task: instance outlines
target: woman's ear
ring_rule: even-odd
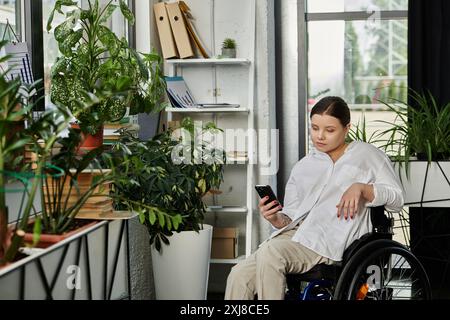
[[[345,130],[347,135],[349,132],[351,127],[351,123],[349,123],[346,127]]]

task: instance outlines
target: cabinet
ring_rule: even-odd
[[[208,103],[224,103],[239,104],[239,108],[166,108],[168,121],[180,120],[188,115],[195,121],[212,121],[220,128],[224,130],[224,144],[227,155],[232,151],[239,151],[236,156],[227,156],[223,182],[221,188],[222,194],[211,196],[208,200],[207,221],[212,221],[212,225],[220,224],[225,227],[239,226],[239,256],[235,259],[212,259],[210,263],[223,264],[234,264],[250,255],[252,250],[252,236],[253,214],[255,202],[254,189],[254,168],[256,133],[254,126],[255,78],[255,52],[256,20],[255,13],[256,1],[219,0],[197,1],[186,1],[199,24],[210,28],[198,30],[201,37],[210,40],[213,59],[180,59],[166,60],[168,76],[182,76],[197,102]],[[237,39],[238,51],[238,58],[230,59],[216,58],[225,37]],[[237,149],[229,149],[237,145]],[[239,13],[234,12],[239,8]]]

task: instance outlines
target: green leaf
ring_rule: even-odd
[[[166,217],[166,222],[167,228],[169,231],[173,228],[172,227],[171,217],[167,216]]]
[[[165,224],[165,219],[164,214],[158,211],[157,213],[158,215],[158,219],[159,225],[162,227],[160,228],[164,228]]]
[[[138,211],[140,223],[143,224],[145,223],[146,215],[145,217],[146,210],[144,209],[142,210],[140,210]]]
[[[98,37],[102,44],[106,46],[106,47],[113,57],[116,55],[119,49],[121,44],[119,39],[117,37],[111,30],[104,26],[100,26],[99,28],[99,32]]]
[[[150,210],[149,213],[149,221],[151,225],[154,225],[156,221],[157,217],[156,219],[156,215],[154,211],[155,210]]]
[[[181,215],[177,214],[179,215],[174,216],[172,220],[173,226],[175,230],[178,230],[179,225],[182,221],[182,219]]]
[[[159,237],[157,236],[155,239],[155,247],[158,252],[162,251],[161,250],[161,241]]]
[[[11,145],[6,148],[3,152],[3,155],[5,155],[13,151],[21,148],[25,146],[30,140],[28,139],[22,139],[15,142]]]
[[[39,242],[42,229],[41,222],[41,218],[39,217],[37,217],[34,223],[33,232],[33,241],[32,246],[35,247],[38,243]]]
[[[130,9],[129,9],[127,4],[126,4],[124,0],[120,0],[120,9],[125,18],[128,20],[131,25],[134,25],[135,21],[135,18],[133,14]]]
[[[79,31],[73,32],[73,31],[68,34],[63,41],[59,44],[59,48],[63,54],[67,56],[71,55],[73,49],[83,36],[83,31],[81,30],[77,30]]]
[[[52,26],[51,26],[53,21],[55,12],[59,12],[59,13],[63,14],[62,7],[63,6],[73,6],[77,5],[77,1],[67,0],[57,0],[55,3],[54,7],[51,12],[50,11],[49,18],[47,24],[47,32],[49,32],[51,30]]]
[[[106,9],[99,21],[100,24],[102,24],[108,21],[108,20],[116,9],[118,8],[118,6],[113,4],[109,4],[109,5]]]

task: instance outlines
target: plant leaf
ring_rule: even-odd
[[[120,0],[120,9],[125,18],[128,20],[131,25],[134,25],[135,21],[135,18],[133,14],[130,9],[129,9],[127,4],[126,4],[124,0]]]

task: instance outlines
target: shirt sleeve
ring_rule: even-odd
[[[284,204],[283,208],[281,212],[293,220],[296,215],[296,213],[300,207],[301,201],[302,201],[299,196],[299,189],[296,180],[296,172],[297,167],[294,167],[287,182],[285,190]]]
[[[366,203],[366,207],[386,206],[384,207],[390,211],[397,212],[401,211],[404,204],[404,190],[400,181],[390,161],[386,156],[381,166],[376,175],[376,181],[372,184],[374,189],[374,198],[372,202]]]

